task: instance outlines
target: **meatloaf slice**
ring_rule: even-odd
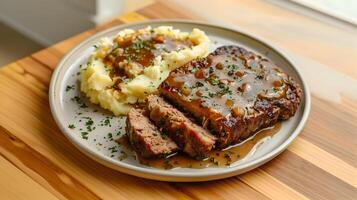
[[[169,101],[182,108],[193,115],[204,127],[208,127],[217,138],[216,147],[220,148],[224,148],[247,138],[259,130],[266,127],[271,126],[279,120],[285,120],[294,115],[300,103],[301,93],[300,87],[295,81],[269,60],[237,46],[224,46],[217,49],[205,58],[192,61],[181,67],[171,72],[168,78],[161,84],[159,89],[161,94],[165,96]]]
[[[126,131],[128,135],[130,143],[136,152],[143,157],[148,158],[160,158],[165,157],[178,151],[178,146],[168,137],[162,134],[158,129],[144,114],[144,110],[140,109],[132,108],[127,115],[126,124]]]
[[[162,98],[158,96],[154,95],[150,95],[147,99],[147,108],[150,114],[149,115],[151,120],[154,121],[157,126],[162,128],[178,145],[183,151],[193,157],[200,159],[206,157],[206,154],[214,148],[215,141],[215,137],[211,135],[208,131],[194,123],[189,119],[181,112],[172,106],[168,103]]]

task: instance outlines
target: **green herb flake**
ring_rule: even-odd
[[[165,124],[165,121],[163,117],[160,117],[159,122],[158,121],[159,126],[161,126]]]
[[[110,118],[107,118],[103,121],[105,126],[107,126],[111,127],[111,123],[109,119]]]
[[[254,78],[257,80],[259,79],[260,80],[264,78],[263,75],[258,75]]]
[[[76,87],[73,85],[67,85],[65,91],[67,92],[74,89]]]
[[[196,88],[197,87],[201,87],[205,85],[203,83],[198,81],[198,82],[195,83]]]
[[[152,82],[150,82],[149,87],[155,87],[154,83]]]
[[[118,152],[117,146],[111,146],[113,147],[109,147],[108,150],[110,150],[112,154],[113,153]]]
[[[113,141],[113,134],[112,133],[108,133],[108,139],[111,141]]]
[[[214,70],[212,66],[211,68],[210,66],[209,71],[210,74],[214,72]]]
[[[82,138],[87,140],[88,138],[88,134],[90,133],[86,132],[81,132],[81,134]]]
[[[73,129],[75,128],[75,125],[74,124],[70,124],[69,123],[68,128]]]
[[[196,73],[199,69],[197,67],[193,67],[190,71],[192,73]]]

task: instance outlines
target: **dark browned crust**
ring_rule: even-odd
[[[208,127],[217,138],[216,147],[219,148],[224,148],[243,140],[249,137],[259,130],[273,125],[279,121],[277,120],[286,120],[294,115],[300,103],[301,95],[301,88],[292,78],[285,74],[287,78],[284,81],[287,86],[284,97],[278,99],[256,98],[254,104],[254,112],[248,115],[236,117],[230,116],[224,116],[214,111],[208,107],[203,106],[197,102],[187,100],[177,87],[173,86],[169,80],[171,76],[184,73],[190,73],[188,69],[192,68],[192,67],[205,68],[209,66],[209,57],[222,55],[225,54],[237,54],[241,57],[248,57],[255,54],[237,46],[224,46],[216,50],[207,57],[205,58],[192,61],[185,65],[171,72],[169,78],[162,83],[159,89],[161,94],[167,99],[174,104],[193,115],[203,127]],[[269,62],[266,58],[264,61]],[[259,56],[259,59],[264,59]]]

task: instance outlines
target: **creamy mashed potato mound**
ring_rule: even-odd
[[[169,26],[161,26],[156,28],[146,27],[148,28],[138,30],[126,29],[120,32],[112,38],[103,38],[94,46],[95,50],[88,60],[87,63],[81,66],[80,73],[81,91],[85,93],[92,103],[98,104],[102,107],[111,111],[116,115],[122,115],[127,113],[133,104],[144,101],[147,96],[156,91],[161,82],[166,79],[171,71],[190,61],[199,57],[205,57],[208,53],[209,43],[209,39],[204,32],[198,29],[193,29],[192,32],[182,32]]]

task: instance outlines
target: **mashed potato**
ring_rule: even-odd
[[[80,70],[81,72],[80,80],[81,84],[81,91],[83,91],[92,103],[98,104],[102,107],[111,111],[116,115],[126,114],[133,104],[144,101],[146,96],[156,91],[161,82],[166,79],[170,72],[180,66],[196,58],[208,55],[209,40],[203,31],[194,28],[191,33],[186,32],[182,32],[169,26],[161,26],[156,28],[147,27],[147,28],[135,31],[130,29],[125,29],[112,38],[102,38],[98,44],[94,46],[95,50],[86,64],[82,65]]]

